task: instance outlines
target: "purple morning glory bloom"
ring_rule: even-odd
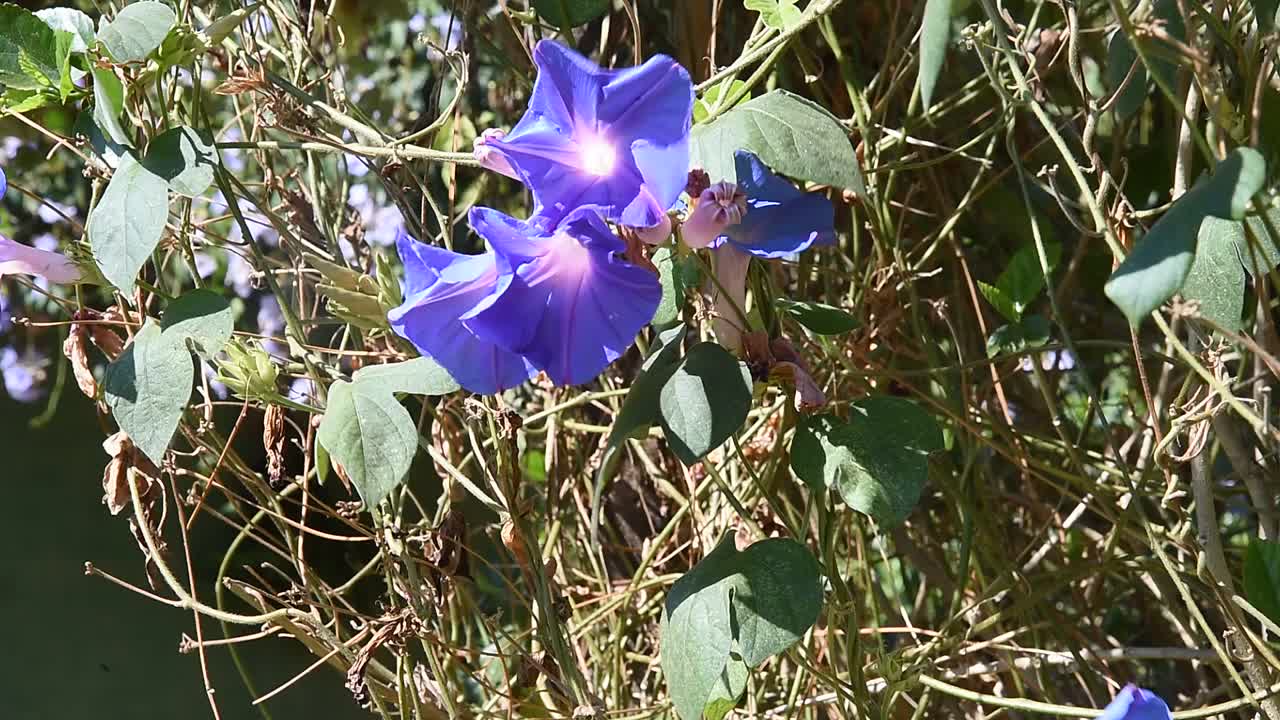
[[[492,253],[474,256],[462,255],[415,241],[402,230],[397,245],[406,273],[404,288],[405,302],[388,314],[392,329],[413,344],[421,353],[434,359],[462,386],[473,392],[491,394],[519,385],[536,373],[536,369],[522,357],[476,335],[467,325],[466,318],[473,312],[489,303],[509,285],[512,276],[500,274],[497,256]]]
[[[12,322],[12,316],[9,307],[8,295],[0,287],[0,333],[5,333],[10,329]]]
[[[803,192],[788,181],[774,174],[752,153],[740,150],[735,153],[738,187],[746,196],[747,212],[740,222],[728,226],[712,246],[717,246],[726,241],[743,251],[762,258],[780,258],[805,250],[815,245],[834,244],[834,207],[829,199],[820,194]]]
[[[543,40],[535,47],[534,60],[539,72],[526,113],[509,134],[485,134],[476,154],[491,169],[514,172],[531,190],[540,213],[559,219],[578,208],[595,207],[611,221],[639,228],[659,225],[665,212],[677,201],[686,184],[689,161],[688,143],[694,94],[688,72],[669,56],[657,55],[640,66],[621,70],[604,70],[586,58],[554,41]]]
[[[576,210],[553,229],[545,217],[537,216],[527,223],[486,208],[475,208],[469,213],[470,226],[490,243],[499,259],[499,270],[509,275],[508,286],[468,320],[468,325],[480,337],[525,356],[557,385],[576,385],[591,381],[631,346],[637,333],[652,319],[662,295],[657,276],[622,259],[625,245],[593,210]]]
[[[1151,692],[1129,684],[1124,687],[1096,720],[1170,720],[1171,716],[1169,708],[1163,700]]]

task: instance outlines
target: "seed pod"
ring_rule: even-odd
[[[97,395],[97,388],[96,381],[89,363],[86,346],[87,340],[87,333],[83,325],[77,323],[73,323],[69,334],[63,344],[63,352],[70,362],[77,385],[85,396],[93,400]]]

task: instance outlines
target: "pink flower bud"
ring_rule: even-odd
[[[21,274],[42,277],[53,283],[66,284],[78,282],[82,276],[77,266],[65,256],[59,253],[42,250],[17,243],[7,238],[0,237],[0,278],[10,274]]]
[[[739,223],[747,212],[746,195],[734,183],[720,182],[709,187],[702,192],[682,228],[682,237],[687,246],[694,249],[707,247],[730,226]]]
[[[499,151],[494,148],[493,141],[502,141],[507,132],[498,128],[489,128],[473,140],[473,155],[482,167],[502,174],[517,180],[521,179],[505,156]]]
[[[655,246],[663,243],[669,238],[672,232],[672,223],[669,215],[663,214],[661,219],[657,225],[650,227],[637,227],[632,229],[637,237],[646,244]]]

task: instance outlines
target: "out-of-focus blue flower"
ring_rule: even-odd
[[[466,324],[471,313],[489,303],[510,284],[511,276],[502,277],[495,253],[472,256],[458,254],[415,241],[402,231],[397,244],[405,269],[404,304],[390,312],[388,316],[392,329],[413,344],[420,352],[436,360],[460,385],[476,393],[491,394],[522,384],[537,370],[522,357],[476,335]]]
[[[278,335],[284,332],[285,324],[285,318],[278,300],[274,295],[266,294],[261,297],[256,317],[259,333],[266,335]]]
[[[218,263],[215,257],[205,251],[195,251],[194,256],[196,270],[201,278],[207,278],[211,277],[218,267]]]
[[[289,400],[300,403],[308,403],[312,402],[315,392],[314,382],[310,378],[300,377],[291,381],[287,396]]]
[[[79,215],[79,210],[74,206],[58,203],[51,200],[45,199],[39,206],[37,210],[38,217],[44,222],[51,225],[63,222],[68,218],[76,219]]]
[[[217,370],[208,362],[201,361],[201,370],[208,384],[209,391],[214,398],[222,400],[226,399],[229,394],[229,390],[226,385],[219,380]]]
[[[3,139],[0,143],[0,160],[7,162],[15,159],[19,151],[25,144],[23,140],[19,138],[10,136]],[[5,185],[0,184],[0,195],[4,194]]]
[[[1153,693],[1130,684],[1124,687],[1096,720],[1170,720],[1171,714],[1167,704]]]
[[[588,383],[630,347],[638,333],[652,318],[662,293],[658,280],[651,272],[626,262],[621,256],[626,247],[593,210],[578,210],[556,226],[540,215],[527,223],[483,207],[470,212],[470,225],[493,249],[480,256],[464,256],[401,238],[400,251],[406,267],[405,303],[388,315],[393,329],[443,366],[464,387],[476,393],[493,393],[517,385],[541,369],[559,386]]]
[[[820,194],[804,192],[783,178],[774,174],[760,159],[750,152],[740,150],[734,153],[739,188],[746,196],[747,213],[739,223],[729,225],[713,245],[729,242],[742,251],[764,258],[781,258],[807,249],[815,245],[826,245],[834,243],[834,207],[828,198]]]
[[[344,154],[344,163],[347,173],[353,177],[359,178],[367,175],[369,168],[367,162],[360,156],[349,154]]]
[[[370,245],[378,247],[390,247],[396,244],[404,221],[403,216],[396,206],[392,205],[375,210],[365,220],[365,239]]]
[[[12,317],[9,308],[9,301],[8,294],[0,287],[0,334],[7,332],[12,327]]]
[[[427,19],[424,13],[418,12],[413,15],[408,21],[407,26],[410,31],[416,33],[422,32],[427,27]]]
[[[226,254],[228,264],[225,276],[225,281],[232,289],[238,297],[247,298],[253,293],[254,289],[253,283],[254,271],[250,263],[243,258],[239,253],[229,250]]]
[[[22,403],[33,403],[39,401],[45,394],[43,383],[45,376],[44,367],[48,360],[31,350],[21,355],[11,347],[0,348],[0,376],[2,376],[6,392],[15,400]]]
[[[527,112],[506,137],[483,137],[478,150],[490,148],[509,165],[528,186],[541,213],[558,220],[578,208],[595,207],[610,220],[638,228],[660,224],[663,214],[677,201],[687,182],[693,89],[687,71],[671,58],[659,54],[640,66],[621,70],[605,70],[572,50],[550,40],[542,40],[535,48],[534,59],[539,71]]]

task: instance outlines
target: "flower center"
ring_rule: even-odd
[[[600,176],[608,175],[614,168],[616,161],[616,155],[613,146],[602,138],[595,136],[587,138],[579,144],[579,153],[582,169],[591,175]]]
[[[558,233],[552,238],[553,244],[549,256],[555,268],[567,278],[574,279],[581,277],[591,267],[591,258],[590,251],[582,242],[566,233]]]

